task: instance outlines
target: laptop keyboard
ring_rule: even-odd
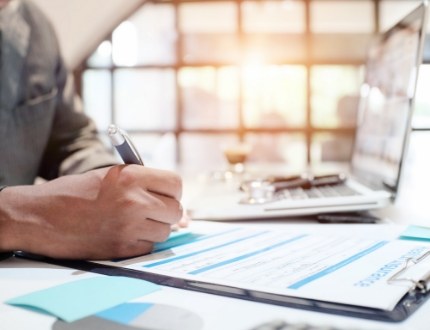
[[[349,196],[360,195],[360,193],[354,190],[345,184],[337,184],[335,185],[326,185],[315,187],[309,189],[305,189],[300,187],[296,188],[284,189],[276,193],[278,199],[290,199],[294,200],[315,198],[332,197]]]

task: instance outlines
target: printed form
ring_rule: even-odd
[[[292,230],[271,230],[226,226],[220,230],[203,233],[194,232],[179,240],[177,245],[171,244],[163,249],[162,245],[149,255],[115,262],[96,262],[179,278],[256,291],[380,309],[391,311],[412,286],[411,282],[387,283],[388,279],[402,268],[407,258],[418,258],[429,251],[429,247],[411,242],[399,240],[382,240],[336,234],[332,235],[300,232]],[[413,267],[405,276],[419,280],[430,268],[430,260],[426,260],[417,267]]]

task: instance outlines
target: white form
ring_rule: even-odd
[[[387,310],[392,310],[413,285],[409,282],[387,283],[387,279],[403,267],[406,259],[419,257],[429,251],[429,247],[412,242],[397,240],[380,240],[373,238],[354,237],[352,233],[348,235],[307,233],[302,231],[273,229],[261,229],[227,226],[214,232],[194,232],[177,246],[156,252],[150,255],[116,262],[96,262],[174,277],[268,293],[285,295]],[[419,267],[413,267],[406,275],[417,280],[423,277],[430,268],[430,260],[424,260]]]

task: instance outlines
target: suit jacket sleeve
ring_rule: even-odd
[[[81,101],[77,96],[74,89],[73,77],[68,71],[63,61],[57,46],[57,67],[55,71],[55,89],[57,93],[55,105],[55,112],[49,139],[45,152],[42,159],[39,175],[44,178],[49,179],[68,174],[81,173],[93,169],[115,164],[119,163],[109,149],[104,145],[100,139],[96,128],[94,122],[83,113]]]
[[[74,91],[73,77],[68,73],[63,61],[59,58],[56,81],[58,95],[57,99],[54,119],[48,144],[41,164],[40,175],[48,180],[62,175],[78,173],[82,173],[89,170],[119,163],[113,155],[100,140],[94,122],[83,113],[81,103]]]

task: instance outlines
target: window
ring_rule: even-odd
[[[114,103],[115,109],[118,109],[114,115],[115,122],[124,129],[129,131],[150,130],[159,130],[170,131],[174,130],[176,122],[174,107],[175,105],[175,82],[173,69],[152,69],[119,69],[115,71],[113,75],[114,83]]]
[[[340,1],[332,0],[323,1],[313,0],[310,4],[311,26],[311,31],[314,33],[346,33],[350,34],[357,33],[374,33],[374,20],[373,5],[372,1],[367,0],[355,1]]]
[[[385,29],[414,7],[413,1],[363,0],[239,0],[185,1],[154,0],[142,4],[140,9],[116,28],[108,39],[102,42],[86,62],[82,75],[82,92],[87,112],[95,119],[99,129],[104,131],[111,121],[128,130],[148,164],[164,167],[173,167],[178,160],[185,169],[219,169],[226,165],[222,150],[223,146],[241,141],[249,142],[253,147],[249,158],[250,162],[278,161],[297,166],[335,160],[347,161],[350,154],[354,131],[357,94],[362,78],[367,45],[378,28]],[[428,92],[423,87],[418,90],[416,125],[426,125],[430,120]],[[425,66],[420,77],[422,84],[428,86],[429,67]]]
[[[423,1],[417,0],[381,0],[380,7],[380,16],[379,18],[381,31],[385,31],[403,17],[407,13],[411,11],[419,5]]]
[[[311,83],[311,106],[312,110],[311,117],[311,122],[314,127],[353,127],[355,124],[355,117],[358,104],[358,92],[363,77],[360,66],[318,65],[313,65],[311,73],[312,80]]]
[[[420,129],[430,129],[430,95],[428,92],[428,86],[430,86],[430,65],[425,64],[421,66],[418,79],[418,83],[416,92],[415,105],[415,109],[414,116],[412,124],[413,128]]]

